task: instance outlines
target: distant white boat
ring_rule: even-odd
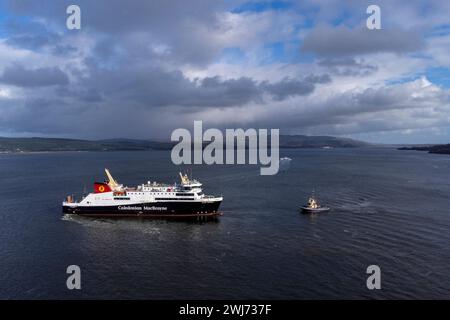
[[[292,159],[288,157],[287,157],[280,158],[280,162],[279,160],[280,166],[280,170],[282,171],[286,171],[290,168],[290,164],[292,160]]]

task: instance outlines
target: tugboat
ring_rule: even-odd
[[[307,204],[301,207],[300,208],[303,213],[313,213],[326,212],[330,210],[330,208],[328,207],[319,205],[317,201],[314,197],[314,195],[312,195],[309,199]]]
[[[113,178],[108,169],[104,169],[108,180],[103,183],[98,182],[94,183],[94,192],[87,195],[78,202],[74,201],[73,196],[68,196],[62,205],[63,213],[85,216],[102,217],[132,217],[155,218],[207,218],[220,216],[221,214],[218,210],[223,198],[215,196],[203,195],[202,186],[200,182],[180,173],[181,183],[169,185],[150,181],[133,188],[127,187],[120,184]]]

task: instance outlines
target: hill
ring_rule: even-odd
[[[116,139],[98,140],[94,141],[88,140],[56,138],[41,138],[37,137],[27,138],[12,138],[0,137],[0,152],[46,152],[69,151],[131,151],[154,150],[169,150],[177,143],[173,142],[162,142],[146,140],[126,139]],[[342,138],[327,136],[282,135],[280,135],[280,148],[321,148],[325,147],[338,148],[360,147],[367,146],[367,143],[346,138]]]
[[[402,147],[397,149],[400,150],[410,150],[423,151],[427,151],[428,153],[437,154],[450,154],[450,144],[443,144],[441,145],[422,146],[406,147]]]

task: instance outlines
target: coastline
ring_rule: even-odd
[[[55,150],[53,151],[0,151],[0,155],[22,155],[37,154],[41,154],[60,153],[74,153],[91,152],[95,151],[79,150],[61,150],[59,151]],[[98,152],[105,152],[103,151],[97,151]]]

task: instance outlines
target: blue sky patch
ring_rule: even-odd
[[[292,4],[288,2],[284,1],[260,1],[256,2],[247,2],[243,4],[232,10],[230,11],[234,13],[253,12],[262,12],[272,10],[282,10],[291,8]]]
[[[427,79],[433,83],[442,87],[449,88],[450,88],[450,71],[448,68],[440,67],[434,67],[436,68],[431,68],[427,69],[426,74]]]

